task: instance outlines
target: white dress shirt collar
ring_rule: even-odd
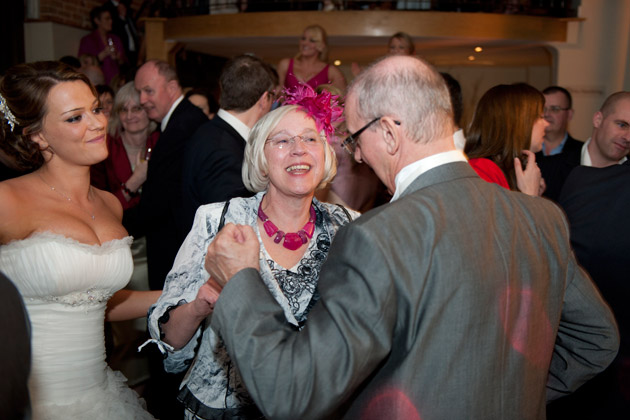
[[[226,122],[240,134],[247,143],[250,131],[250,128],[244,123],[235,116],[229,112],[223,109],[219,109],[217,115]]]
[[[391,200],[392,202],[398,199],[402,194],[416,178],[433,168],[449,163],[456,162],[467,162],[465,155],[459,150],[453,150],[447,152],[439,153],[414,162],[404,167],[395,177],[395,184],[396,190]]]
[[[162,132],[164,132],[166,128],[172,114],[174,110],[180,103],[184,98],[182,94],[172,105],[169,111],[161,122],[161,123],[160,127]]]
[[[589,151],[588,150],[588,146],[593,138],[589,138],[584,144],[582,147],[581,154],[581,160],[580,164],[583,166],[589,166],[589,167],[593,166]],[[618,163],[619,164],[623,164],[627,159],[627,157],[623,157]]]

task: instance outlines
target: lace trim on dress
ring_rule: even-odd
[[[119,239],[114,239],[100,244],[86,244],[74,239],[61,234],[49,231],[41,231],[32,234],[26,238],[13,240],[2,246],[2,251],[7,251],[15,249],[20,250],[30,246],[35,243],[48,243],[52,242],[74,246],[91,253],[96,254],[103,254],[109,252],[113,249],[123,248],[131,245],[133,241],[133,237],[129,236]]]
[[[113,294],[112,294],[110,290],[96,289],[89,289],[86,291],[75,292],[62,296],[44,296],[36,298],[27,298],[31,301],[38,301],[53,302],[73,306],[94,305],[98,305],[109,300]]]

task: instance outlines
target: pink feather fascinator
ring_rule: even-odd
[[[338,101],[339,95],[333,95],[327,91],[317,94],[313,88],[306,84],[301,84],[292,89],[285,89],[283,92],[283,105],[298,105],[310,116],[315,120],[318,131],[324,131],[329,143],[333,137],[335,130],[334,124],[344,121],[343,112],[343,108]]]

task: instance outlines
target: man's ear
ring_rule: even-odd
[[[263,107],[267,101],[272,101],[272,99],[270,93],[267,91],[266,91],[262,93],[257,102],[257,104],[261,107]]]
[[[174,100],[178,98],[179,97],[181,93],[181,89],[178,82],[175,80],[171,80],[167,82],[167,89],[169,93],[170,93]]]
[[[380,123],[380,127],[383,131],[383,135],[386,146],[386,151],[391,155],[395,155],[399,151],[401,144],[402,139],[401,135],[400,126],[390,117],[385,116],[381,118]]]
[[[601,111],[598,111],[594,114],[593,119],[593,125],[595,128],[599,128],[603,120],[603,115]]]
[[[569,109],[568,112],[568,121],[571,121],[573,117],[574,113],[574,110],[573,109]]]

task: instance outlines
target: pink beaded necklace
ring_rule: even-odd
[[[312,236],[314,232],[314,225],[316,218],[315,208],[311,203],[310,210],[310,217],[308,221],[301,230],[295,233],[286,233],[278,229],[276,225],[272,222],[269,219],[262,209],[262,200],[261,200],[258,211],[258,217],[263,223],[264,228],[268,236],[271,237],[275,234],[274,243],[279,244],[282,239],[284,238],[282,245],[289,250],[295,251],[308,241]]]

